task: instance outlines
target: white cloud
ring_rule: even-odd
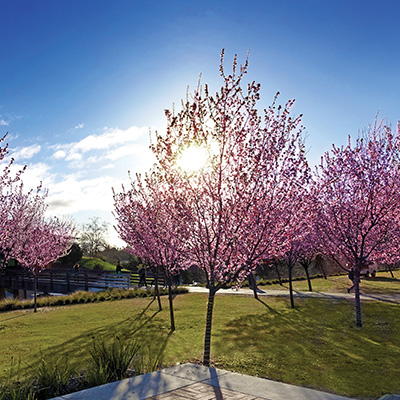
[[[101,167],[101,170],[112,169],[116,166],[113,164],[108,164],[106,165]]]
[[[70,152],[66,158],[67,161],[80,161],[82,158],[82,154],[81,154],[77,152]]]
[[[115,160],[120,159],[124,157],[129,156],[140,154],[142,153],[144,149],[143,146],[137,144],[133,144],[131,145],[125,145],[117,148],[108,152],[105,157],[111,160]]]
[[[81,129],[86,125],[83,123],[81,123],[77,125],[73,128],[76,129]]]
[[[113,207],[113,201],[111,188],[116,179],[110,176],[105,176],[98,178],[78,180],[75,175],[68,175],[61,181],[55,182],[49,186],[49,196],[48,200],[49,206],[49,213],[54,214],[70,215],[77,212],[89,210],[90,211],[111,211]]]
[[[0,119],[0,126],[9,126],[9,123],[3,119]]]
[[[91,150],[108,149],[111,147],[135,141],[140,137],[146,132],[148,131],[148,128],[140,128],[133,126],[125,130],[119,128],[115,128],[111,129],[107,128],[105,132],[99,135],[92,134],[86,137],[72,146],[73,151],[80,151],[84,153]]]
[[[69,168],[82,168],[87,164],[102,163],[104,159],[117,160],[135,154],[140,154],[143,150],[143,146],[137,143],[144,135],[148,133],[149,127],[140,128],[135,126],[131,126],[125,130],[118,128],[104,128],[104,132],[100,134],[91,134],[76,142],[60,144],[51,146],[55,151],[52,158],[59,159],[63,159],[70,161]],[[90,157],[85,157],[86,153],[90,153]]]
[[[66,152],[62,150],[59,150],[55,152],[52,157],[55,159],[64,159],[66,156]]]
[[[14,150],[10,150],[10,154],[14,159],[19,161],[23,160],[27,160],[31,158],[40,152],[41,148],[41,146],[36,144],[27,147],[17,148]]]

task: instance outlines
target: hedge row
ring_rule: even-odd
[[[79,291],[69,295],[59,296],[53,296],[39,297],[37,300],[37,307],[49,307],[96,302],[107,301],[141,297],[154,297],[154,289],[145,290],[139,289],[107,289],[109,290],[98,292],[93,292]],[[13,310],[28,309],[33,308],[33,300],[6,299],[1,301],[0,302],[0,312]],[[178,287],[172,289],[174,294],[188,293],[187,289]],[[168,290],[159,288],[160,295],[168,295]]]

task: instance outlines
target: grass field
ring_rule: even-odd
[[[98,258],[84,257],[83,257],[79,263],[82,267],[89,269],[93,269],[100,268],[103,270],[107,271],[111,271],[115,272],[116,266],[106,261],[104,261]]]
[[[220,296],[216,298],[212,343],[212,360],[215,366],[226,369],[337,393],[358,398],[375,399],[384,394],[400,392],[400,334],[400,305],[366,302],[363,306],[364,328],[354,328],[353,306],[350,302],[310,299],[296,300],[296,309],[290,309],[287,299],[265,298],[265,303],[257,301],[250,297],[234,296]],[[68,358],[71,365],[79,370],[85,362],[87,349],[94,337],[112,338],[114,334],[123,340],[136,339],[154,355],[160,355],[164,366],[187,361],[197,362],[201,361],[207,296],[200,294],[186,294],[175,297],[176,321],[177,330],[171,334],[169,327],[169,312],[167,308],[167,299],[163,298],[164,311],[158,313],[157,304],[148,299],[134,299],[42,309],[36,314],[29,310],[0,313],[0,379],[6,380],[12,363],[21,365],[21,375],[33,376],[42,358],[57,360]]]
[[[400,271],[396,270],[394,273],[394,280],[391,276],[389,272],[378,272],[376,278],[362,278],[361,280],[360,289],[362,293],[369,294],[373,293],[388,294],[400,294]],[[313,291],[320,292],[328,292],[347,293],[347,288],[352,285],[346,274],[339,276],[329,276],[328,279],[318,278],[311,280]],[[260,289],[268,291],[269,290],[289,290],[289,284],[285,282],[282,286],[278,284],[260,286]],[[293,281],[293,289],[299,291],[308,291],[308,285],[307,280],[302,280],[300,281]]]

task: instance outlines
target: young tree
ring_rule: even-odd
[[[52,262],[66,255],[71,247],[74,240],[74,226],[72,222],[66,220],[62,221],[56,218],[46,220],[41,214],[31,222],[28,228],[23,233],[23,241],[21,237],[17,244],[13,249],[12,254],[22,266],[28,269],[32,274],[34,278],[34,312],[37,311],[36,301],[37,297],[37,283],[39,273],[44,269]]]
[[[10,256],[10,251],[13,245],[13,240],[17,227],[15,224],[15,210],[18,209],[18,205],[21,200],[21,195],[23,191],[23,186],[20,180],[21,174],[25,171],[26,167],[24,167],[14,175],[11,174],[11,168],[14,162],[13,157],[9,162],[5,163],[4,167],[0,176],[0,256],[1,260],[0,264],[0,268],[5,266]],[[8,154],[8,143],[4,147],[0,146],[0,162],[3,161]],[[1,144],[5,139],[6,135],[0,139]],[[20,220],[18,227],[21,227]]]
[[[172,204],[157,175],[153,173],[145,174],[144,180],[138,174],[135,180],[131,180],[131,188],[126,192],[124,188],[121,193],[114,193],[115,216],[117,221],[116,229],[121,239],[125,241],[129,246],[127,250],[144,260],[151,270],[155,279],[155,293],[157,297],[160,311],[161,311],[161,303],[158,288],[158,275],[162,272],[168,284],[171,331],[175,330],[175,322],[173,308],[172,287],[171,289],[173,275],[180,272],[183,268],[183,244],[177,239],[183,235],[176,232],[182,227],[167,208],[171,208]]]
[[[152,148],[157,160],[157,172],[167,185],[172,206],[166,210],[174,215],[181,215],[181,223],[190,228],[188,237],[180,236],[180,242],[184,243],[190,262],[199,265],[206,274],[209,289],[203,363],[209,366],[212,319],[215,294],[225,282],[240,282],[252,271],[263,258],[270,258],[277,252],[281,252],[287,244],[285,237],[292,225],[286,225],[290,220],[288,214],[282,214],[290,199],[308,173],[301,136],[300,118],[289,117],[293,101],[289,101],[284,107],[273,104],[259,117],[256,107],[259,97],[260,85],[252,82],[244,92],[241,87],[241,81],[247,70],[247,62],[238,70],[235,56],[232,74],[224,74],[222,57],[220,71],[224,83],[221,89],[215,96],[211,96],[207,86],[203,89],[199,86],[191,101],[187,100],[178,115],[167,111],[167,134],[163,137],[158,134]],[[195,148],[201,149],[209,155],[207,161],[200,170],[185,170],[179,167],[179,160],[185,152]]]
[[[400,218],[399,162],[400,150],[400,134],[399,129],[395,132],[383,123],[376,122],[360,135],[353,146],[350,138],[347,146],[339,148],[333,146],[331,153],[326,153],[321,161],[317,177],[316,192],[319,197],[318,218],[319,230],[328,253],[343,256],[354,269],[356,326],[362,327],[360,295],[360,272],[366,262],[371,261],[379,261],[390,256],[398,251],[398,240],[392,240],[397,236]]]

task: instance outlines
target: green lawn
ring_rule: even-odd
[[[376,278],[362,278],[360,286],[362,293],[368,294],[375,293],[400,294],[400,271],[394,271],[394,278],[392,278],[389,272],[378,272]],[[340,276],[329,276],[328,279],[320,278],[312,279],[311,282],[313,291],[320,292],[330,292],[345,293],[347,292],[347,288],[351,286],[351,282],[345,274]],[[260,286],[260,289],[268,291],[271,290],[289,290],[289,284],[285,282],[282,286],[278,284]],[[294,290],[301,291],[308,291],[308,283],[306,279],[301,281],[294,281],[293,286]]]
[[[89,269],[93,269],[100,268],[103,270],[107,271],[111,271],[115,272],[116,268],[116,266],[115,265],[97,258],[85,257],[83,257],[79,263],[82,267]]]
[[[225,369],[310,387],[358,398],[375,399],[386,393],[400,392],[400,305],[370,302],[363,304],[364,328],[354,328],[353,304],[347,301],[331,301],[315,299],[296,299],[296,309],[290,309],[288,299],[268,297],[261,302],[249,297],[232,295],[216,297],[212,343],[212,359],[215,366]],[[196,362],[201,361],[207,296],[202,294],[186,294],[175,297],[176,322],[177,330],[171,334],[169,327],[169,312],[167,308],[167,298],[163,298],[164,311],[158,312],[156,303],[148,299],[134,299],[40,309],[36,315],[30,310],[8,312],[0,314],[0,379],[6,380],[13,358],[15,364],[20,358],[23,374],[27,376],[32,374],[41,358],[57,360],[68,356],[70,363],[78,368],[85,360],[87,348],[93,337],[111,337],[116,334],[122,339],[136,338],[154,354],[162,354],[163,366],[189,361]]]

